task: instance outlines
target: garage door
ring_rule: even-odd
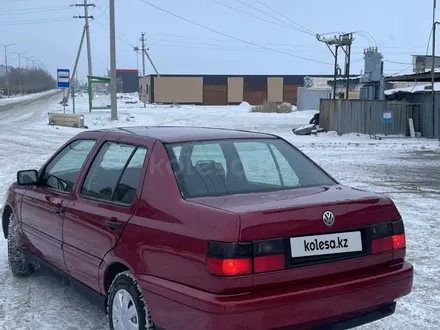
[[[284,102],[287,102],[296,105],[297,103],[297,91],[298,85],[284,85],[283,91],[284,95]]]
[[[265,103],[267,99],[267,91],[265,90],[255,90],[253,91],[244,91],[243,96],[244,101],[245,101],[252,105],[261,105]]]
[[[203,104],[206,105],[226,105],[228,104],[228,100],[227,85],[204,85],[203,90]]]

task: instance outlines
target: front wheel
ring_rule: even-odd
[[[108,317],[110,330],[155,330],[156,328],[151,318],[150,312],[146,304],[141,291],[131,273],[127,271],[117,275],[110,287],[108,295]]]
[[[21,239],[19,229],[18,223],[15,218],[13,214],[11,214],[9,219],[8,230],[8,243],[7,241],[8,249],[8,260],[9,266],[14,276],[27,276],[31,275],[32,271],[32,266],[24,253]]]

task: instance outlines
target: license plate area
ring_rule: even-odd
[[[293,237],[287,238],[285,242],[289,248],[288,254],[288,258],[290,262],[290,268],[300,267],[323,263],[341,261],[364,256],[368,254],[369,247],[367,233],[364,227],[360,229],[344,232],[321,234]],[[304,244],[306,242],[308,249]],[[327,250],[327,243],[329,247]],[[333,241],[336,243],[331,243]]]

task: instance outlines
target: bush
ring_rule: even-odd
[[[277,112],[282,113],[291,113],[292,111],[292,104],[286,102],[282,103],[279,107],[279,111]]]
[[[274,102],[266,102],[266,103],[262,105],[252,106],[251,112],[269,113],[291,113],[292,111],[292,105],[288,103],[285,102],[280,105]]]

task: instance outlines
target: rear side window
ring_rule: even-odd
[[[254,183],[259,184],[276,185],[288,187],[295,187],[299,184],[297,176],[295,172],[286,159],[273,144],[254,142],[241,142],[234,144],[244,168],[244,174],[247,180]]]
[[[241,139],[237,140],[228,139],[224,140],[177,143],[166,145],[177,181],[183,195],[188,198],[195,197],[217,196],[248,193],[267,192],[318,186],[327,186],[336,184],[336,182],[298,150],[281,139]]]
[[[101,148],[91,166],[83,185],[81,193],[83,197],[118,203],[120,204],[129,205],[134,201],[139,184],[145,158],[147,154],[147,149],[136,146],[111,142],[107,142]]]

